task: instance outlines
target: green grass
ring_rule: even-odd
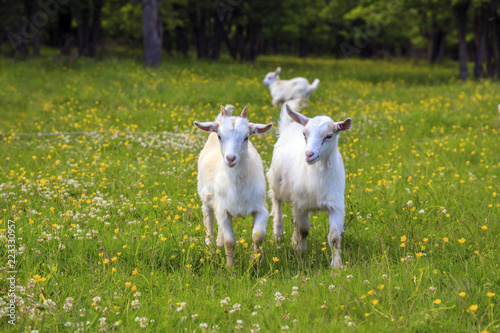
[[[500,173],[499,120],[500,83],[488,81],[458,82],[455,62],[435,66],[407,61],[370,61],[261,57],[255,65],[166,59],[159,70],[145,69],[138,60],[109,57],[100,62],[80,58],[71,70],[48,59],[21,62],[0,58],[0,183],[0,238],[6,238],[9,222],[15,221],[17,255],[15,264],[18,302],[16,327],[9,324],[7,316],[0,320],[1,331],[74,332],[81,321],[87,330],[173,332],[202,331],[202,323],[225,332],[256,329],[278,333],[286,325],[290,332],[382,331],[441,332],[494,332],[500,330],[500,237]],[[339,146],[346,166],[346,229],[342,241],[343,270],[330,270],[330,250],[324,247],[327,237],[327,213],[313,213],[307,253],[300,257],[291,249],[291,206],[285,206],[285,241],[279,246],[273,242],[270,219],[262,266],[256,270],[249,265],[252,223],[250,218],[234,220],[237,243],[234,271],[226,270],[224,252],[211,252],[205,245],[200,201],[196,193],[196,158],[208,136],[192,126],[194,120],[205,121],[215,118],[219,104],[250,105],[249,118],[254,122],[276,122],[280,111],[271,106],[268,89],[261,84],[264,75],[279,65],[283,70],[282,79],[298,76],[322,80],[304,112],[308,115],[327,114],[339,121],[351,116],[354,127],[342,135]],[[268,169],[276,139],[273,131],[252,138]],[[8,303],[8,247],[1,247],[0,290]],[[25,133],[92,132],[72,135],[29,136]],[[146,318],[148,326],[141,329],[137,318]],[[63,307],[68,296],[73,298],[73,307]],[[278,291],[285,298],[279,305],[276,300]],[[220,305],[227,296],[230,305]]]

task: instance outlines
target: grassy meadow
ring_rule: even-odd
[[[410,61],[303,59],[287,57],[262,57],[254,64],[194,61],[166,58],[158,71],[144,68],[140,60],[109,57],[99,62],[80,58],[71,69],[45,58],[24,62],[0,58],[0,239],[5,242],[0,263],[0,330],[16,332],[210,332],[342,332],[500,332],[500,118],[496,107],[500,102],[499,81],[457,81],[458,64],[446,63],[436,66]],[[351,116],[354,126],[340,137],[339,146],[346,168],[346,216],[342,247],[343,269],[330,269],[331,253],[326,241],[329,221],[325,211],[312,214],[307,253],[299,257],[291,247],[292,226],[290,205],[285,205],[285,241],[274,244],[270,218],[262,266],[256,269],[250,266],[252,219],[233,220],[237,241],[234,270],[226,270],[224,250],[211,251],[204,243],[205,234],[196,183],[197,157],[208,135],[194,128],[193,121],[213,120],[222,104],[234,104],[238,112],[247,104],[251,122],[277,122],[279,109],[272,107],[268,89],[260,83],[265,74],[281,65],[283,80],[297,76],[322,80],[304,113],[310,116],[325,114],[338,121]],[[276,136],[274,130],[251,138],[268,169]],[[10,325],[8,292],[13,280],[15,285],[16,325]],[[9,257],[8,228],[15,230],[15,262]]]

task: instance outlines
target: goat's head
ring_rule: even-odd
[[[263,84],[266,85],[270,85],[274,82],[278,80],[279,80],[279,75],[281,71],[281,68],[279,67],[273,72],[271,72],[267,73],[263,81]]]
[[[324,116],[318,116],[313,118],[309,118],[295,111],[287,104],[286,105],[288,115],[295,121],[303,126],[304,126],[303,133],[306,144],[305,155],[306,162],[309,164],[313,164],[320,160],[327,158],[333,151],[336,147],[337,137],[340,132],[348,130],[351,126],[352,122],[351,118],[348,118],[342,122],[334,122],[330,117]]]
[[[202,130],[216,133],[220,144],[220,147],[224,162],[230,167],[234,167],[248,152],[248,140],[250,135],[254,134],[258,134],[266,132],[272,128],[272,124],[258,124],[250,123],[247,118],[247,113],[248,107],[245,107],[239,117],[233,117],[221,104],[221,117],[215,122],[208,122],[200,123],[196,121],[194,122],[195,126]]]

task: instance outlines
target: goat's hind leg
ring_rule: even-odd
[[[261,211],[253,213],[254,223],[254,227],[252,232],[252,236],[254,245],[254,253],[251,257],[251,262],[258,258],[258,263],[262,263],[263,256],[262,245],[265,239],[266,235],[267,224],[268,220],[269,214],[265,208]]]
[[[281,239],[283,232],[283,226],[282,205],[282,201],[277,199],[273,197],[272,202],[272,210],[271,214],[273,217],[274,240],[278,243],[282,240]]]
[[[341,250],[340,248],[341,244],[341,234],[343,230],[343,226],[344,212],[342,209],[329,209],[329,227],[328,242],[332,252],[332,257],[331,266],[337,269],[342,267]]]
[[[202,208],[203,216],[203,220],[206,231],[207,236],[205,239],[206,246],[214,243],[214,235],[213,231],[214,217],[214,213],[212,209],[205,205],[203,205]]]
[[[294,231],[292,237],[292,246],[299,252],[304,252],[307,248],[307,238],[309,234],[310,224],[308,218],[308,212],[294,210],[293,216],[295,220],[294,223]]]

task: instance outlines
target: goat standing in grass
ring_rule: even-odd
[[[344,220],[344,205],[345,171],[341,155],[338,149],[338,134],[349,129],[352,122],[350,118],[342,122],[335,122],[327,116],[320,116],[309,118],[293,110],[289,104],[297,108],[300,100],[284,103],[282,108],[278,128],[279,138],[275,145],[271,166],[267,174],[272,200],[272,210],[271,214],[274,218],[274,238],[279,242],[283,232],[282,204],[283,200],[293,205],[294,228],[292,243],[298,252],[303,251],[307,248],[306,239],[309,233],[310,225],[308,218],[309,212],[317,210],[327,210],[329,217],[329,226],[328,243],[332,251],[332,266],[338,268],[342,266],[340,244]]]
[[[284,103],[287,101],[299,98],[303,100],[304,105],[307,105],[311,92],[317,89],[319,83],[319,79],[315,79],[311,85],[306,78],[300,77],[294,78],[290,80],[280,80],[279,75],[281,71],[280,66],[273,72],[267,73],[263,81],[263,84],[269,86],[272,99],[272,105],[274,106],[280,103]]]
[[[248,107],[245,107],[240,116],[236,117],[231,116],[231,111],[221,106],[221,113],[214,122],[194,122],[195,126],[204,131],[212,132],[199,156],[198,165],[198,193],[202,201],[203,217],[208,236],[213,239],[213,224],[214,212],[219,228],[217,243],[218,247],[224,245],[227,258],[227,267],[231,267],[234,262],[234,251],[236,242],[232,226],[232,217],[244,217],[252,214],[254,219],[253,238],[255,252],[259,254],[262,261],[262,253],[261,246],[265,238],[269,213],[266,201],[266,185],[262,161],[260,156],[249,140],[249,135],[263,133],[271,129],[272,124],[254,124],[249,122],[247,118]]]

